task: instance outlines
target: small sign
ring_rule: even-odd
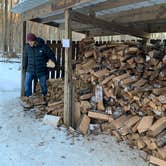
[[[63,47],[65,48],[69,48],[70,46],[70,39],[63,39],[62,42]]]

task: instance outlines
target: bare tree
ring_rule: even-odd
[[[3,2],[4,1],[0,0],[0,36],[2,36],[3,32],[2,34],[3,24]],[[0,48],[2,51],[2,46],[3,40],[4,39],[0,38]]]
[[[9,4],[8,11],[9,11],[8,14],[9,15],[8,20],[8,30],[7,28],[8,32],[8,39],[9,53],[9,57],[13,57],[14,55],[13,49],[14,43],[13,45],[14,41],[14,35],[13,37],[14,30],[12,29],[14,29],[13,25],[14,19],[13,21],[14,17],[14,14],[10,12],[11,9],[13,5],[13,2],[15,1],[11,0],[10,0],[8,6]]]
[[[7,41],[7,31],[8,17],[8,0],[4,0],[4,1],[3,5],[4,3],[3,10],[4,8],[3,13],[3,19],[4,17],[3,21],[4,19],[3,24],[3,52],[6,54],[8,50]]]

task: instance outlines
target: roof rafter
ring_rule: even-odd
[[[72,10],[71,16],[72,20],[78,22],[83,23],[89,25],[94,25],[96,27],[100,27],[98,28],[104,29],[108,31],[110,31],[110,33],[115,32],[121,34],[127,34],[132,35],[138,37],[145,37],[141,34],[143,34],[143,32],[140,33],[140,32],[133,30],[135,29],[130,29],[126,27],[120,25],[120,24],[113,22],[108,22],[104,20],[96,18],[92,16],[85,15],[81,13],[73,11]]]

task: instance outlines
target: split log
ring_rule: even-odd
[[[146,132],[152,125],[153,120],[153,116],[145,116],[147,117],[143,117],[140,122],[138,126],[137,127],[138,132],[141,133]]]
[[[90,122],[90,118],[86,115],[84,115],[86,114],[82,115],[82,118],[81,116],[79,123],[78,121],[78,125],[77,130],[81,133],[85,135],[88,131],[89,126]]]
[[[154,123],[150,128],[148,134],[149,132],[149,135],[154,137],[164,130],[166,127],[166,117],[162,117],[164,118],[161,118]]]

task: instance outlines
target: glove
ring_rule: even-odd
[[[55,64],[50,58],[47,63],[47,67],[50,68],[54,68],[55,66]]]

